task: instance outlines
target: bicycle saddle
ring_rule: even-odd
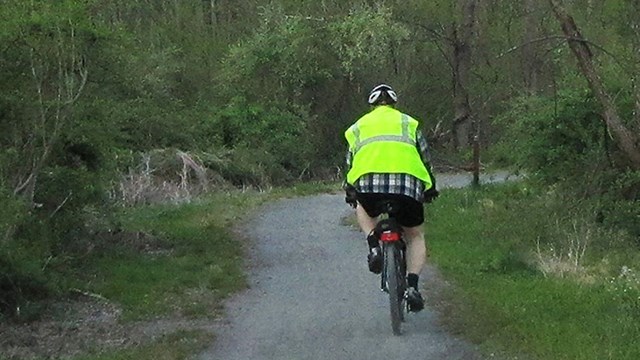
[[[383,213],[384,213],[388,214],[392,216],[398,213],[400,206],[396,201],[392,200],[385,200],[378,202],[376,205],[379,210]]]

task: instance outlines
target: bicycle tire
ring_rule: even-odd
[[[394,335],[401,335],[402,331],[402,324],[404,316],[402,308],[404,293],[400,293],[402,285],[401,284],[399,270],[401,266],[399,266],[399,255],[397,247],[392,245],[385,245],[385,268],[390,305],[391,324]]]
[[[406,276],[406,254],[404,250],[396,246],[397,254],[400,260],[397,267],[399,270],[397,273],[399,287],[398,288],[400,299],[399,308],[400,306],[400,313],[401,321],[405,322],[405,310],[408,310],[405,295],[408,286]]]

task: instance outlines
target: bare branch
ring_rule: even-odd
[[[284,16],[286,20],[293,19],[298,19],[314,21],[319,22],[326,22],[326,19],[323,17],[318,17],[299,15],[289,15],[285,14]]]
[[[44,103],[44,97],[43,93],[42,82],[37,72],[36,67],[35,57],[34,52],[35,54],[35,50],[32,46],[29,51],[30,57],[31,73],[33,78],[36,89],[36,92],[38,96],[39,111],[41,126],[44,127],[46,123],[46,107]]]
[[[25,180],[14,189],[14,195],[16,195],[23,191],[32,180],[34,174],[32,171],[27,178],[26,180]]]
[[[523,47],[527,46],[528,45],[540,42],[544,42],[550,40],[562,40],[562,41],[566,40],[566,36],[556,35],[550,35],[552,36],[548,36],[541,38],[533,39],[512,47],[501,53],[496,56],[496,58],[500,58],[505,56],[506,55],[516,51]]]
[[[5,232],[3,239],[3,243],[5,243],[6,244],[13,236],[15,232],[15,226],[11,225],[13,226],[9,226]]]
[[[637,125],[640,125],[640,86],[638,86],[637,82],[637,78],[634,76],[632,80],[633,84],[634,96],[634,112],[633,116],[634,120]]]
[[[70,288],[70,292],[79,294],[88,297],[96,299],[107,302],[109,301],[107,298],[102,295],[95,293],[93,293],[76,288],[72,288],[71,290]]]
[[[87,82],[88,76],[88,69],[85,68],[80,70],[81,82],[74,96],[66,101],[64,105],[68,106],[76,102],[79,98]]]
[[[439,31],[425,25],[419,23],[417,24],[413,24],[424,30],[428,33],[432,35],[436,38],[442,40],[444,40],[450,43],[454,43],[455,41],[456,40],[446,35],[445,36],[446,32],[443,28],[441,33]]]
[[[57,207],[50,215],[49,218],[53,218],[69,200],[73,193],[73,191],[70,191],[68,195],[66,197]]]
[[[523,47],[534,43],[543,42],[551,40],[574,41],[583,43],[591,46],[601,51],[612,58],[619,66],[627,71],[629,71],[618,58],[615,54],[612,53],[602,46],[584,38],[560,35],[551,35],[535,39],[522,43],[511,48],[499,54],[496,58],[500,58],[519,49]]]

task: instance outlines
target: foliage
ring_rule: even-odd
[[[622,304],[623,308],[632,316],[636,319],[640,318],[640,279],[635,270],[626,266],[622,266],[618,275],[611,278],[609,285],[609,290],[616,301]]]
[[[382,68],[386,68],[395,48],[404,40],[409,37],[409,31],[405,26],[394,21],[391,9],[382,5],[373,7],[357,5],[351,9],[349,14],[343,21],[332,24],[331,31],[334,35],[331,41],[332,46],[336,49],[342,65],[346,73],[352,78],[357,74],[361,76],[371,72],[378,71]]]
[[[601,119],[600,109],[587,91],[567,90],[561,92],[554,98],[539,96],[529,96],[513,101],[511,109],[496,120],[507,131],[501,145],[508,153],[504,155],[509,157],[544,187],[553,186],[561,190],[562,194],[569,194],[578,199],[596,199],[597,207],[593,212],[599,214],[599,221],[616,228],[626,229],[636,236],[640,236],[640,220],[635,211],[640,192],[640,180],[635,172],[626,168],[618,149],[613,143]],[[621,107],[625,106],[629,98],[622,98]]]
[[[613,228],[625,229],[631,234],[635,236],[637,244],[640,245],[640,217],[638,213],[638,203],[640,200],[640,172],[627,170],[621,173],[614,172],[610,173],[606,180],[609,187],[604,195],[599,199],[602,207],[602,221]]]
[[[248,141],[274,155],[274,159],[284,168],[285,179],[306,172],[314,174],[316,169],[335,163],[339,153],[335,150],[343,147],[341,132],[356,115],[353,110],[339,111],[347,103],[351,103],[353,97],[345,83],[357,77],[364,78],[381,67],[390,67],[388,46],[394,46],[408,35],[402,26],[392,22],[390,8],[355,6],[348,15],[335,18],[313,17],[287,14],[282,6],[272,5],[263,8],[260,25],[250,38],[230,48],[218,78],[227,104],[220,114],[224,145],[228,147],[243,146],[242,141]],[[304,140],[308,145],[306,150],[294,145]],[[247,132],[261,135],[256,138]]]
[[[0,204],[3,204],[0,207],[0,234],[5,235],[9,233],[11,228],[16,224],[21,222],[28,214],[28,210],[24,203],[20,201],[20,199],[15,198],[9,190],[1,186],[0,187]]]
[[[540,96],[523,97],[513,102],[511,109],[500,116],[497,120],[500,125],[507,129],[503,141],[515,163],[529,171],[546,183],[554,183],[573,174],[591,173],[601,160],[605,160],[608,150],[605,143],[606,135],[600,120],[599,109],[591,96],[583,91],[568,90],[561,93],[555,98]]]
[[[38,317],[41,308],[39,302],[55,293],[51,286],[51,281],[42,272],[39,259],[31,254],[32,251],[38,251],[39,249],[16,248],[11,246],[3,245],[0,249],[2,252],[0,258],[0,289],[0,320],[4,320],[5,317],[11,318],[13,317],[28,321]]]
[[[97,176],[92,176],[99,172],[97,162],[88,163],[84,153],[77,151],[80,145],[64,142],[70,140],[66,135],[73,122],[73,106],[84,90],[88,76],[86,61],[100,35],[100,29],[86,17],[86,2],[63,1],[55,2],[28,2],[9,1],[3,3],[0,17],[4,20],[0,36],[5,48],[0,59],[0,74],[3,78],[1,87],[0,136],[0,170],[2,210],[12,212],[3,217],[0,260],[2,264],[3,312],[29,319],[33,314],[27,310],[34,301],[58,292],[60,279],[48,272],[48,266],[63,257],[66,235],[73,233],[79,234],[84,226],[79,213],[88,204],[94,204],[102,199],[103,193]]]

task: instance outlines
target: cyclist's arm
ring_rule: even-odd
[[[345,168],[345,175],[347,174],[350,169],[352,165],[352,161],[353,157],[352,152],[349,150],[347,150],[345,158],[346,167]]]
[[[435,188],[436,180],[432,170],[431,163],[431,158],[428,144],[424,136],[421,131],[417,131],[416,138],[416,145],[418,149],[421,159],[427,170],[432,180],[433,186],[431,187]]]
[[[343,183],[342,185],[343,189],[346,189],[348,185],[347,180],[347,175],[350,170],[352,166],[353,155],[350,149],[348,149],[346,153],[345,159],[345,163],[346,165],[344,169],[343,176]]]
[[[357,205],[357,199],[356,190],[353,185],[348,184],[347,179],[347,175],[352,165],[353,156],[352,151],[348,150],[345,157],[346,163],[345,172],[344,170],[342,187],[345,192],[345,202],[351,206],[355,208]]]

